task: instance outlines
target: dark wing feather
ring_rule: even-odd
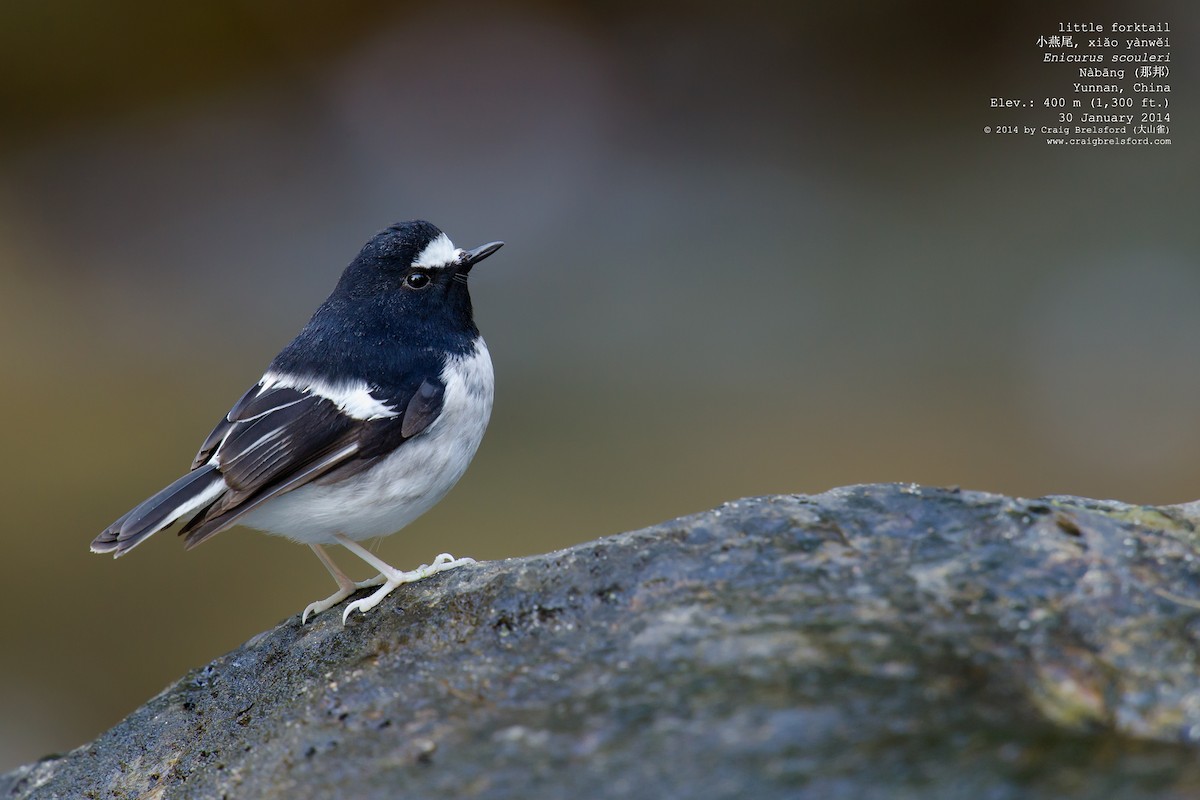
[[[245,393],[222,419],[208,436],[192,462],[192,470],[208,462],[237,422],[246,421],[299,401],[304,398],[305,394],[296,389],[276,387],[264,391],[261,384],[257,384]]]
[[[216,463],[230,488],[229,504],[235,503],[334,447],[361,422],[341,413],[331,401],[318,395],[306,394],[299,399],[235,424],[215,453]]]
[[[437,417],[441,412],[443,402],[445,387],[441,381],[432,380],[427,378],[423,381],[407,405],[403,417],[401,432],[404,438],[411,438],[426,429]]]
[[[300,401],[306,397],[305,393],[292,388],[274,387],[264,391],[261,384],[257,384],[243,395],[207,437],[193,461],[192,470],[208,462],[237,422],[247,421],[275,410]]]
[[[215,451],[232,427],[231,411],[218,423],[204,441],[193,461],[191,466],[193,470],[209,461]],[[235,410],[244,404],[261,390],[260,383],[248,390],[234,405]]]
[[[209,461],[216,449],[232,427],[233,423],[226,418],[222,419],[205,440],[194,459],[191,466],[193,470],[205,464]]]

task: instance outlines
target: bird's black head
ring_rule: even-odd
[[[495,252],[503,244],[497,241],[469,251],[457,248],[443,232],[429,222],[415,220],[392,225],[371,239],[344,272],[335,291],[356,302],[384,308],[414,321],[425,319],[453,325],[472,324],[471,304],[467,286],[467,277],[473,265]]]
[[[394,224],[373,237],[344,271],[333,293],[315,314],[301,334],[278,358],[279,366],[301,370],[300,362],[316,355],[326,362],[338,360],[350,374],[364,372],[367,362],[402,358],[405,350],[411,355],[414,350],[464,352],[472,347],[477,334],[466,280],[473,266],[498,250],[503,242],[493,242],[471,250],[458,249],[442,231],[427,221],[415,220]]]

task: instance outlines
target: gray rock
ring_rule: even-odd
[[[1200,597],[1198,539],[1187,509],[1142,507],[1065,497],[1030,501],[956,490],[883,485],[842,488],[817,496],[778,496],[738,501],[704,513],[542,556],[466,567],[398,590],[375,611],[342,627],[339,608],[302,627],[296,616],[180,680],[91,744],[0,776],[0,796],[24,798],[377,798],[446,796],[500,798],[971,798],[975,800],[1076,797],[1189,798],[1200,796],[1200,680],[1197,673]]]

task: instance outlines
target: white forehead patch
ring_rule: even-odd
[[[456,248],[445,233],[441,233],[420,252],[412,263],[412,267],[436,268],[448,266],[456,262],[461,254],[460,250]]]

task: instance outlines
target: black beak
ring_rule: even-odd
[[[460,271],[464,272],[468,272],[474,264],[485,259],[494,253],[503,246],[504,242],[500,241],[496,241],[481,246],[471,250],[464,251],[461,257],[460,264]]]

